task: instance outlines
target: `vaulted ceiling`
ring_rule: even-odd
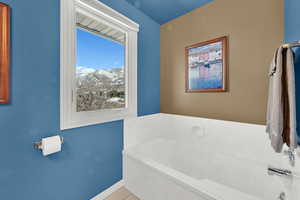
[[[208,3],[214,0],[125,0],[127,1],[134,6],[139,9],[154,20],[160,24],[163,24],[169,21],[187,13]]]

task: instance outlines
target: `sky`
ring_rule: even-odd
[[[96,69],[107,69],[120,68],[124,66],[125,54],[125,50],[124,46],[114,41],[103,38],[91,33],[84,31],[80,29],[77,29],[77,66],[81,66]]]

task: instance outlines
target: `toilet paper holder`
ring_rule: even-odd
[[[42,150],[43,149],[42,142],[43,141],[38,141],[40,142],[34,142],[33,145],[34,149]],[[59,136],[61,141],[61,144],[65,143],[64,142],[64,138],[61,136]]]

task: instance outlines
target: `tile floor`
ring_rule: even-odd
[[[105,199],[106,200],[141,200],[136,197],[136,196],[129,192],[126,188],[123,187],[121,188],[115,192]]]

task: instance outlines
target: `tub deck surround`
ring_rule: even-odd
[[[156,114],[135,119],[124,120],[124,143],[123,162],[125,186],[143,200],[180,200],[184,199],[193,200],[231,200],[235,199],[252,200],[272,200],[277,199],[281,192],[285,192],[288,200],[298,200],[300,195],[300,179],[275,176],[269,176],[267,172],[268,166],[287,169],[291,170],[296,175],[300,176],[300,160],[297,155],[295,167],[291,167],[287,155],[277,154],[272,150],[265,130],[265,126],[183,116],[164,114]]]

